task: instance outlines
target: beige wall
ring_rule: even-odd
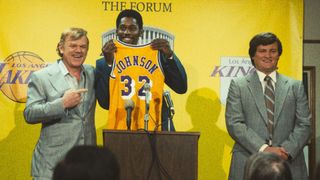
[[[304,11],[305,9],[304,24],[304,40],[316,40],[317,43],[304,43],[304,49],[303,53],[304,61],[304,66],[316,66],[316,157],[317,161],[320,162],[320,123],[318,123],[320,118],[320,114],[318,112],[320,112],[320,99],[319,101],[320,94],[320,90],[319,92],[320,86],[320,42],[320,0],[305,0],[305,4]]]

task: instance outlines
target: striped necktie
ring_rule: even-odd
[[[274,117],[274,101],[275,103],[274,89],[272,84],[272,80],[270,76],[266,76],[264,79],[264,81],[266,81],[265,89],[264,94],[265,102],[267,110],[268,124],[267,122],[268,126],[269,135],[268,144],[270,146],[272,146],[272,137],[273,133]]]

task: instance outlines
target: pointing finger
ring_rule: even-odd
[[[83,93],[88,91],[88,89],[86,89],[82,88],[84,89],[80,89],[73,91],[76,93]]]

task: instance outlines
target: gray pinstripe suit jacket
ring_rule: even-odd
[[[260,147],[265,144],[268,137],[267,122],[267,114],[262,87],[256,72],[249,75],[232,80],[229,89],[226,108],[226,121],[227,129],[231,137],[236,141],[232,151],[232,158],[229,175],[229,180],[243,180],[244,166],[248,157],[254,153],[258,152]],[[311,131],[311,115],[308,106],[308,101],[304,91],[303,85],[301,81],[294,80],[278,73],[275,88],[275,105],[273,145],[283,147],[291,154],[290,167],[295,180],[302,180],[307,179],[307,171],[303,152],[303,148],[309,138]]]
[[[64,156],[73,146],[86,144],[91,145],[96,144],[96,135],[94,121],[95,104],[94,83],[94,67],[87,65],[83,65],[86,80],[85,87],[89,91],[83,94],[84,113],[80,114],[78,107],[71,109],[66,112],[63,108],[62,101],[62,97],[65,91],[69,89],[68,83],[66,81],[59,68],[58,63],[55,63],[47,67],[32,74],[31,79],[28,85],[28,96],[24,115],[27,122],[31,124],[42,123],[41,134],[33,152],[32,163],[32,176],[37,177],[44,177],[51,178],[53,169],[58,161],[60,161]]]

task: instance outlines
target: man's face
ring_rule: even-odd
[[[88,50],[88,41],[86,37],[84,36],[76,40],[72,40],[69,35],[65,41],[59,48],[60,51],[63,55],[62,60],[63,58],[64,63],[68,69],[73,68],[79,68],[84,63]]]
[[[266,74],[270,74],[272,72],[277,69],[277,65],[279,58],[278,46],[276,42],[272,43],[274,44],[265,45],[261,45],[257,46],[257,49],[255,54],[252,58],[254,62],[255,66],[256,69]]]
[[[135,45],[138,43],[139,37],[142,33],[143,32],[141,28],[140,30],[136,20],[137,19],[135,19],[131,17],[125,17],[121,18],[119,26],[117,28],[117,35],[119,38],[119,40],[128,44],[132,44]]]

